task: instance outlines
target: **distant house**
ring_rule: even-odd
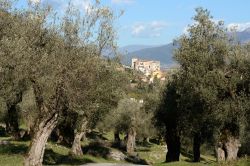
[[[140,71],[146,75],[146,76],[153,75],[153,73],[160,72],[160,61],[155,61],[141,60],[136,58],[132,58],[132,61],[131,68],[135,70]]]

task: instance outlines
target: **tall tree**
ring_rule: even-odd
[[[218,141],[220,139],[226,150],[226,156],[227,160],[233,160],[237,158],[237,154],[239,147],[239,140],[240,122],[244,116],[246,109],[246,101],[250,100],[246,96],[246,90],[241,85],[241,77],[243,73],[236,67],[240,60],[235,57],[244,57],[241,46],[236,44],[228,39],[227,32],[222,22],[215,23],[207,10],[200,8],[196,8],[197,13],[194,18],[195,23],[188,28],[188,33],[182,36],[178,41],[179,47],[175,52],[175,57],[180,65],[180,69],[175,78],[169,84],[166,89],[166,93],[163,99],[167,100],[168,94],[173,96],[173,101],[167,103],[160,113],[166,111],[165,121],[166,131],[169,126],[173,130],[166,135],[176,132],[176,126],[180,129],[183,136],[193,136],[193,155],[195,163],[200,161],[200,146],[205,139],[210,139],[214,135],[219,134],[220,138],[216,138]],[[167,123],[171,117],[179,120],[174,127],[173,123]],[[167,113],[172,111],[174,114],[167,118]],[[175,142],[180,138],[174,138]]]
[[[74,79],[69,78],[77,78],[81,72],[88,69],[83,67],[89,57],[93,56],[96,57],[100,56],[100,52],[106,45],[98,43],[106,40],[112,45],[114,37],[107,20],[113,20],[112,13],[109,9],[101,6],[97,1],[96,6],[92,6],[90,11],[84,13],[80,12],[76,15],[69,10],[64,20],[54,20],[54,23],[48,24],[53,18],[50,14],[51,8],[43,8],[38,4],[34,4],[30,3],[30,7],[26,10],[19,12],[12,11],[1,6],[1,15],[5,21],[1,22],[0,44],[1,48],[1,61],[0,67],[4,74],[1,74],[1,81],[6,82],[10,80],[6,78],[15,78],[10,81],[10,86],[13,90],[13,95],[18,93],[21,88],[12,88],[20,82],[27,81],[27,87],[32,86],[38,111],[35,119],[35,123],[31,142],[29,150],[25,158],[25,165],[42,165],[43,157],[46,143],[52,131],[57,125],[59,120],[71,106],[71,95],[77,94],[78,90],[72,87]],[[9,89],[1,86],[1,90],[3,90],[3,94],[9,91]],[[96,29],[106,30],[101,33],[96,33]],[[11,68],[11,73],[5,78],[5,74],[9,72]],[[63,27],[58,27],[59,23],[62,23]],[[97,77],[93,73],[92,77]],[[102,61],[100,57],[98,61]],[[71,90],[75,90],[73,94]],[[109,27],[106,29],[103,27]]]

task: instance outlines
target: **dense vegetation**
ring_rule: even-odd
[[[189,27],[188,34],[181,37],[178,41],[179,47],[175,53],[175,57],[181,66],[179,70],[168,83],[163,95],[161,106],[156,115],[159,123],[165,127],[166,142],[169,148],[166,158],[167,161],[178,161],[181,151],[182,138],[193,144],[193,157],[196,162],[200,161],[200,146],[205,142],[210,144],[216,146],[216,156],[218,161],[223,160],[236,160],[240,145],[243,149],[248,146],[249,130],[249,86],[249,70],[250,72],[249,64],[250,60],[249,45],[242,45],[234,40],[228,38],[226,29],[224,29],[223,22],[214,23],[208,11],[201,8],[196,9],[197,14],[194,18],[195,24]],[[194,140],[187,140],[190,138]]]
[[[206,154],[215,147],[217,161],[232,161],[243,155],[249,155],[250,85],[250,44],[243,45],[228,37],[227,32],[222,22],[215,23],[207,10],[200,8],[196,10],[197,14],[194,18],[195,24],[189,27],[188,33],[180,37],[177,41],[178,48],[175,52],[175,57],[180,65],[178,71],[167,77],[167,82],[162,82],[156,79],[152,82],[143,82],[141,73],[128,69],[124,69],[117,58],[109,59],[102,56],[104,51],[111,50],[116,55],[116,34],[113,24],[118,17],[110,8],[101,5],[98,1],[85,11],[79,11],[73,5],[69,4],[64,16],[55,17],[55,12],[48,6],[43,6],[38,3],[30,3],[26,9],[15,9],[15,1],[5,0],[0,2],[0,119],[2,128],[0,132],[1,137],[10,137],[11,142],[22,146],[22,149],[17,149],[1,139],[0,153],[20,150],[24,154],[24,165],[33,166],[48,164],[48,155],[53,153],[53,149],[59,151],[56,146],[60,146],[61,157],[55,156],[51,157],[73,164],[80,159],[79,164],[86,163],[82,157],[85,152],[92,155],[99,156],[93,151],[97,150],[105,158],[111,149],[115,148],[127,155],[126,160],[130,162],[141,163],[148,163],[138,157],[137,152],[146,148],[160,154],[164,152],[161,145],[165,142],[167,146],[166,162],[179,161],[181,154],[188,154],[193,151],[192,159],[196,162],[201,161],[201,148],[203,144],[207,146]],[[52,152],[47,150],[50,145]],[[114,138],[110,139],[111,132]]]

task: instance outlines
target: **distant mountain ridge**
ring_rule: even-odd
[[[245,43],[250,42],[250,28],[249,28],[245,29],[245,30],[240,32],[236,32],[236,39],[240,41],[241,43]]]
[[[122,58],[122,62],[127,65],[130,65],[131,63],[132,58],[135,57],[140,59],[151,60],[159,61],[161,62],[161,66],[173,65],[174,63],[174,61],[172,57],[174,49],[177,48],[177,47],[172,44],[174,43],[171,43],[166,45],[155,47],[142,49],[137,51],[131,52],[127,54]]]
[[[119,52],[125,54],[133,52],[144,49],[149,48],[158,47],[154,45],[129,45],[124,47],[123,47],[119,49]]]
[[[157,47],[146,45],[132,45],[120,48],[120,52],[124,55],[122,58],[122,63],[126,65],[131,65],[131,61],[133,57],[140,58],[138,59],[153,60],[160,61],[162,67],[170,67],[177,64],[174,60],[173,57],[173,53],[177,46],[172,43],[170,43],[165,45],[159,46],[155,46]],[[248,28],[243,31],[234,33],[229,33],[229,36],[234,35],[236,35],[236,40],[240,41],[239,42],[244,44],[245,43],[250,42],[250,28]]]

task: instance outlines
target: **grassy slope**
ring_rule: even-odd
[[[163,163],[165,156],[165,147],[153,144],[145,146],[138,146],[137,151],[139,156],[144,159],[149,163],[153,165],[160,166],[205,166],[203,165],[210,166],[224,165],[227,166],[250,166],[250,161],[246,159],[242,159],[235,163],[226,163],[220,164],[216,163],[214,158],[210,156],[202,156],[202,160],[201,163],[191,163],[189,157],[181,156],[181,162]],[[44,160],[46,165],[79,165],[87,163],[103,163],[114,162],[116,161],[108,160],[103,158],[90,156],[91,155],[85,155],[79,158],[73,158],[68,157],[69,148],[59,145],[52,143],[47,143],[46,150]],[[29,141],[10,141],[10,144],[6,145],[0,145],[0,165],[7,166],[19,166],[23,165],[23,157],[28,148]],[[112,135],[104,135],[108,140],[112,140]],[[9,137],[2,137],[0,140],[9,140]]]
[[[89,155],[85,155],[79,158],[75,158],[73,159],[69,157],[68,156],[69,148],[49,142],[46,146],[46,149],[44,159],[44,163],[47,165],[71,165],[71,164],[75,165],[79,165],[89,163],[111,163],[115,161],[94,157]],[[23,164],[23,159],[26,151],[27,151],[29,143],[28,141],[10,141],[10,144],[6,145],[0,145],[0,165],[3,166],[22,166]],[[2,137],[0,140],[8,140],[10,139],[6,137]]]

